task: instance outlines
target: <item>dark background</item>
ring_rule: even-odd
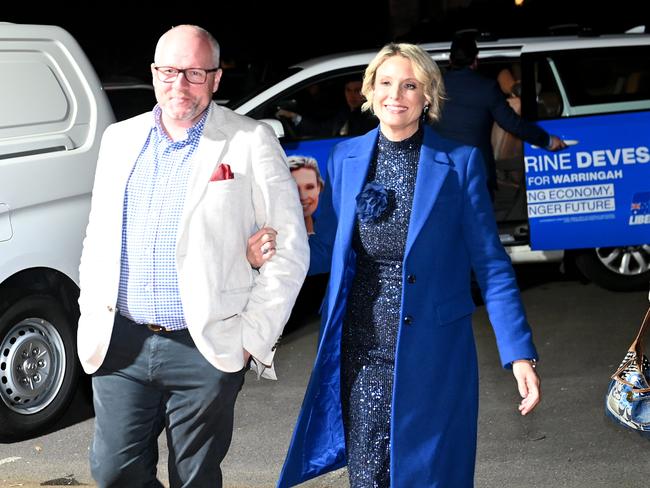
[[[364,48],[377,49],[391,40],[404,40],[413,42],[448,41],[456,30],[472,28],[500,37],[543,35],[560,31],[557,26],[576,24],[562,29],[566,31],[579,30],[590,34],[619,32],[650,21],[648,0],[589,1],[575,0],[525,0],[519,8],[513,0],[432,0],[318,1],[314,0],[247,2],[239,0],[204,2],[151,3],[117,2],[53,3],[44,7],[30,2],[14,3],[12,7],[3,6],[0,20],[21,23],[40,23],[60,25],[72,33],[83,47],[102,79],[134,76],[148,81],[150,64],[157,38],[171,26],[187,23],[200,25],[213,33],[222,46],[222,60],[229,69],[253,73],[256,80],[263,80],[280,68],[301,60],[321,55]]]

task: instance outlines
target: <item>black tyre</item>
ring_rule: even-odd
[[[575,262],[579,270],[589,279],[603,288],[616,291],[628,291],[648,289],[650,281],[650,244],[645,245],[601,248],[582,251],[576,254]]]
[[[80,371],[80,365],[76,358],[76,326],[67,315],[62,307],[52,296],[32,295],[20,299],[0,314],[0,441],[13,440],[29,438],[41,434],[64,413],[74,395]]]

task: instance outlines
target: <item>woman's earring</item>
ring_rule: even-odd
[[[422,119],[423,123],[427,123],[428,121],[428,114],[430,106],[428,104],[424,106],[422,114]]]

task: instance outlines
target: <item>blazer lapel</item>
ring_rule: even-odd
[[[356,197],[361,191],[366,179],[371,160],[373,156],[378,134],[378,128],[359,138],[359,143],[355,145],[348,156],[343,159],[341,170],[342,172],[340,217],[339,217],[343,249],[347,249],[351,246],[351,242],[356,216]]]
[[[446,153],[434,149],[438,137],[431,128],[425,126],[424,138],[420,154],[412,209],[405,252],[407,254],[422,228],[429,215],[452,164],[453,164]]]
[[[112,156],[116,163],[116,181],[119,182],[119,187],[122,193],[120,198],[124,198],[124,194],[130,176],[142,150],[143,145],[151,133],[153,122],[153,115],[147,113],[129,122],[129,127],[128,131],[129,137],[129,141],[137,141],[141,144],[124,144],[116,149]]]
[[[212,106],[207,118],[199,144],[193,157],[193,165],[189,176],[183,215],[180,222],[179,229],[185,229],[189,217],[205,192],[210,178],[214,170],[220,162],[227,141],[226,134],[221,131],[222,122],[223,117],[217,106]]]

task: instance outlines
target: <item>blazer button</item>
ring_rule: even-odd
[[[109,312],[113,312],[113,310],[114,310],[112,306],[108,305],[107,308]]]
[[[406,315],[403,319],[404,324],[406,325],[410,325],[413,323],[413,319],[410,315]]]
[[[412,284],[414,284],[416,281],[416,276],[413,274],[409,274],[407,277],[407,283]]]

